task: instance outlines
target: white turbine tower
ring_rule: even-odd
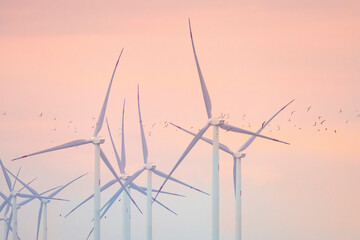
[[[241,159],[245,157],[243,151],[247,149],[255,139],[257,136],[252,136],[235,152],[231,151],[229,147],[219,142],[219,148],[225,152],[233,156],[234,161],[233,166],[233,172],[234,184],[236,204],[235,209],[235,240],[241,240],[242,231],[241,230],[241,199],[242,195],[241,184]],[[263,129],[284,109],[295,100],[293,100],[282,108],[265,123],[260,127],[256,133],[260,134]],[[196,137],[196,134],[185,129],[170,122],[170,124]],[[204,137],[201,137],[202,140],[210,144],[214,144],[212,140]]]
[[[137,90],[138,108],[140,128],[141,138],[142,144],[143,158],[145,167],[147,170],[147,214],[146,219],[147,217],[146,239],[148,240],[152,240],[152,193],[152,173],[153,173],[163,178],[169,178],[170,180],[178,183],[205,194],[209,196],[209,194],[196,188],[184,183],[184,182],[178,180],[155,168],[157,166],[152,163],[148,162],[148,150],[145,136],[143,126],[140,107],[139,86],[138,86]],[[156,202],[155,198],[154,199]]]
[[[171,176],[172,174],[182,161],[188,153],[194,146],[200,138],[206,131],[210,126],[213,126],[213,148],[212,171],[212,240],[219,240],[219,127],[227,131],[235,132],[261,137],[267,139],[284,143],[284,142],[271,138],[248,131],[225,123],[224,120],[217,117],[213,117],[211,112],[212,108],[210,97],[203,77],[197,57],[196,53],[189,18],[189,26],[192,46],[201,86],[204,100],[206,108],[208,120],[207,124],[200,130],[190,143],[173,168],[168,175]],[[166,178],[155,197],[156,198],[169,178]]]
[[[36,240],[38,240],[39,236],[39,232],[40,228],[41,220],[43,217],[43,223],[42,227],[43,233],[43,240],[47,240],[48,239],[47,236],[48,229],[47,224],[47,206],[50,202],[50,200],[48,199],[43,199],[45,200],[41,200],[40,208],[39,209],[38,220],[37,231]],[[60,188],[48,195],[49,198],[53,198],[72,183],[77,180],[88,174],[89,173],[86,173],[76,178]]]
[[[91,143],[94,144],[95,151],[94,172],[94,240],[100,240],[100,156],[104,162],[109,169],[112,173],[117,179],[119,183],[123,186],[121,181],[116,174],[116,172],[111,167],[110,163],[106,162],[107,160],[104,153],[100,147],[100,144],[104,143],[105,139],[98,137],[98,133],[99,133],[102,127],[105,115],[108,99],[112,83],[120,58],[122,54],[123,50],[122,50],[116,63],[106,95],[103,104],[102,108],[99,115],[95,129],[91,139],[80,139],[73,141],[51,148],[17,158],[12,160],[16,160],[28,157],[35,155],[53,151],[62,149],[69,148]],[[141,213],[141,211],[133,200],[132,201],[138,209]],[[125,188],[125,192],[130,196],[127,190]]]

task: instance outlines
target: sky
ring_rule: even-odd
[[[143,166],[137,107],[136,88],[139,83],[142,114],[149,151],[149,160],[164,172],[169,172],[191,140],[191,136],[164,124],[169,121],[196,132],[206,124],[207,117],[191,46],[188,23],[190,17],[198,57],[212,102],[214,115],[227,114],[229,123],[253,131],[291,100],[296,99],[261,133],[291,143],[286,145],[257,138],[245,152],[246,156],[242,161],[242,177],[243,239],[263,240],[308,239],[359,239],[360,217],[360,133],[359,65],[360,61],[360,2],[351,0],[305,1],[214,1],[46,1],[34,0],[30,1],[0,1],[0,157],[10,171],[16,172],[22,166],[20,176],[25,182],[37,177],[32,186],[40,192],[65,183],[84,173],[89,174],[58,195],[72,201],[66,202],[52,202],[49,206],[49,238],[56,240],[67,239],[85,239],[92,225],[92,200],[64,220],[64,215],[93,192],[93,146],[83,146],[12,162],[13,158],[77,139],[90,137],[102,104],[115,63],[122,48],[124,49],[114,80],[106,113],[119,151],[121,143],[121,122],[122,102],[126,98],[125,120],[126,170],[130,175]],[[184,194],[185,198],[159,196],[158,200],[177,212],[176,216],[154,204],[153,239],[211,239],[211,198],[173,183],[167,183],[165,190]],[[211,194],[211,145],[199,142],[172,175]],[[235,204],[232,179],[232,156],[220,152],[220,239],[232,239],[234,235]],[[36,237],[36,226],[39,202],[35,201],[19,210],[19,235],[24,240]],[[104,240],[121,237],[121,203],[114,205],[101,224],[101,235]],[[132,206],[132,239],[145,239],[145,217]],[[248,138],[244,135],[220,131],[220,141],[236,151]],[[104,150],[116,168],[116,161],[105,126],[99,134],[105,138]],[[105,202],[119,188],[115,185],[103,193],[101,202]],[[145,213],[146,199],[137,193],[132,196]],[[111,173],[102,164],[101,175],[103,183],[112,179]],[[0,175],[0,190],[8,194],[4,179]],[[158,188],[163,180],[153,177],[154,188]],[[136,183],[145,186],[147,178],[144,174]],[[204,136],[212,137],[211,128]]]

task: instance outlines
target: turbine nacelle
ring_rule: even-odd
[[[213,126],[218,126],[224,123],[224,120],[217,117],[213,117],[209,119],[208,123]]]
[[[41,201],[43,204],[47,204],[51,202],[50,201],[49,199],[41,199]]]
[[[120,179],[126,181],[130,176],[126,174],[122,174],[120,177]]]
[[[106,140],[100,137],[93,137],[90,139],[93,144],[103,144],[105,141]]]
[[[147,170],[152,170],[156,168],[156,165],[151,163],[147,163],[145,167]]]
[[[247,155],[244,153],[238,152],[234,152],[233,155],[235,158],[243,158]]]

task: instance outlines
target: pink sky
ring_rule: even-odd
[[[194,40],[203,74],[211,97],[215,114],[228,113],[230,123],[254,131],[286,103],[295,98],[295,102],[279,115],[262,133],[292,143],[288,146],[257,139],[246,152],[247,156],[243,161],[243,238],[278,240],[293,239],[360,239],[360,192],[358,188],[360,180],[360,117],[359,79],[360,49],[360,5],[358,1],[276,1],[151,1],[79,1],[75,2],[57,1],[0,2],[0,157],[13,172],[21,165],[23,180],[39,177],[34,186],[41,191],[64,183],[85,172],[91,173],[63,193],[63,197],[71,199],[70,203],[52,203],[49,208],[49,234],[52,239],[84,239],[91,226],[92,202],[67,219],[60,218],[59,213],[64,214],[92,192],[93,149],[89,146],[49,154],[11,163],[12,158],[71,140],[88,137],[92,134],[93,117],[97,117],[119,52],[125,48],[112,88],[107,113],[117,144],[120,149],[121,112],[123,97],[127,100],[125,125],[126,137],[127,171],[131,173],[141,167],[142,159],[136,101],[136,84],[140,84],[142,112],[149,149],[149,160],[165,171],[169,171],[191,140],[186,134],[169,127],[165,128],[158,122],[171,121],[186,128],[199,129],[206,123],[206,114],[190,42],[187,19],[191,16]],[[185,199],[166,197],[158,198],[180,214],[175,217],[156,206],[154,212],[154,239],[168,239],[171,233],[174,239],[210,239],[210,198],[170,183],[166,188],[187,195]],[[206,191],[211,192],[211,147],[204,143],[198,143],[173,175]],[[221,239],[232,239],[234,234],[234,201],[232,179],[232,158],[226,154],[221,153],[220,179],[221,183]],[[20,237],[32,240],[35,234],[38,202],[20,210]],[[119,235],[121,206],[117,204],[102,223],[102,236],[108,240]],[[248,137],[222,131],[219,139],[235,151]],[[135,230],[144,228],[145,218],[133,209],[132,223],[133,239],[144,239],[144,232]],[[104,148],[115,164],[107,132],[103,129],[101,133],[106,139]],[[319,116],[327,120],[321,128],[312,126]],[[135,199],[145,211],[145,200],[134,193]],[[102,166],[103,182],[111,178],[110,173]],[[115,189],[111,189],[104,194],[103,203]],[[4,180],[0,180],[0,190],[5,190]],[[161,182],[158,178],[153,180],[157,188]],[[145,177],[138,182],[145,185]],[[69,120],[74,122],[67,128]],[[158,124],[151,130],[152,123]]]

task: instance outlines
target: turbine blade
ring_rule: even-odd
[[[136,190],[142,194],[146,196],[147,196],[147,195],[146,191],[143,190],[135,184],[133,183],[131,183],[131,187],[135,190]],[[157,200],[153,198],[152,197],[153,201],[154,201],[159,204],[159,205],[163,207],[167,210],[176,215],[178,214],[172,210]]]
[[[48,197],[54,197],[56,195],[65,188],[75,181],[79,179],[88,174],[89,173],[86,173],[76,178],[60,188],[54,192],[49,195]]]
[[[38,178],[35,178],[33,179],[26,184],[29,185],[37,179]],[[17,192],[21,192],[24,188],[25,190],[25,186],[24,186]]]
[[[65,218],[73,212],[82,205],[94,197],[94,194],[91,195],[82,202],[79,204],[74,208],[67,214],[66,213]],[[115,180],[112,180],[107,183],[102,187],[100,189],[101,192],[105,190],[111,186],[118,181],[114,179]]]
[[[28,203],[37,198],[34,196],[32,197],[34,198],[30,198],[19,203],[18,206],[20,206],[20,207],[27,204]],[[55,187],[44,192],[40,193],[40,197],[41,196],[51,191],[60,187],[60,186],[56,187]]]
[[[6,195],[4,193],[0,192],[0,196],[5,200],[7,199]]]
[[[107,118],[106,120],[107,126],[109,134],[113,148],[117,161],[119,169],[122,174],[125,174],[124,169],[122,169],[121,160],[119,156],[113,140],[110,129]]]
[[[59,145],[55,147],[49,148],[41,151],[26,155],[16,158],[12,159],[12,161],[18,160],[24,158],[44,153],[58,150],[63,149],[69,148],[82,145],[85,144],[91,143],[91,140],[80,139],[78,140],[73,141],[60,145]]]
[[[6,224],[8,225],[7,229],[6,238],[5,239],[7,240],[8,239],[9,231],[11,230],[12,232],[11,224],[13,215],[11,211],[11,213],[9,218],[9,222]]]
[[[10,209],[10,207],[12,207],[11,203],[12,195],[9,200],[9,202],[6,207],[5,211],[5,215],[7,215]]]
[[[87,237],[86,240],[88,240],[92,233],[94,229],[95,228],[92,228]]]
[[[168,181],[172,174],[183,160],[190,151],[198,141],[205,132],[209,127],[211,125],[207,124],[197,133],[197,134],[190,143],[175,165],[168,175],[159,189],[154,199],[155,200],[161,191],[166,182]]]
[[[165,194],[181,197],[185,197],[187,196],[175,193],[165,191],[161,191],[161,194]],[[141,186],[137,186],[140,188],[144,191],[146,192],[147,190],[147,188]],[[157,190],[153,189],[152,192],[157,192]]]
[[[39,196],[39,194],[27,184],[22,181],[14,175],[7,169],[5,168],[7,171],[9,173],[27,189],[34,195],[37,196]]]
[[[206,108],[208,118],[209,120],[212,116],[212,114],[211,112],[212,106],[209,94],[203,77],[198,60],[194,44],[191,27],[190,18],[189,20],[189,25],[191,40],[193,51],[197,68],[202,90],[204,100]]]
[[[108,201],[104,206],[105,207],[106,205],[106,207],[102,213],[101,216],[101,218],[106,214],[109,209],[113,204],[119,196],[123,190],[123,188],[120,188]]]
[[[126,160],[125,147],[124,128],[124,120],[125,104],[125,98],[123,104],[122,121],[122,136],[121,153],[121,167],[125,173]]]
[[[209,194],[197,188],[191,186],[179,180],[172,177],[168,177],[170,178],[168,179],[172,181],[180,184],[190,188],[191,189],[198,191],[204,194],[209,195]],[[156,169],[151,170],[157,175],[166,179],[168,176],[168,175]]]
[[[103,104],[102,108],[99,115],[98,119],[93,135],[93,137],[96,137],[100,131],[102,127],[105,115],[108,99],[110,92],[113,80],[118,64],[123,51],[123,49],[122,49],[119,56],[114,69],[113,72],[110,83],[109,84],[108,88]]]
[[[6,169],[0,157],[0,163],[2,170],[4,174],[4,175],[8,188],[11,193],[12,190],[12,186],[11,181],[7,172],[5,169]]]
[[[14,191],[14,189],[16,185],[16,180],[17,182],[16,178],[13,184],[12,188]],[[21,167],[20,167],[16,175],[16,177],[18,177],[21,169]]]
[[[36,198],[41,199],[57,200],[62,201],[70,201],[66,199],[55,198],[45,197],[38,195],[40,196],[36,196]],[[17,193],[18,198],[19,197],[26,198],[33,198],[34,196],[29,194],[19,193]]]
[[[120,184],[124,189],[124,190],[129,197],[130,199],[136,207],[140,212],[142,215],[142,212],[136,203],[133,199],[128,192],[125,187],[129,184],[127,183],[123,184],[113,168],[110,163],[108,159],[102,149],[100,147],[100,155],[103,161],[109,169],[113,174]]]
[[[38,240],[39,235],[39,231],[41,220],[42,214],[43,204],[41,201],[41,203],[38,216],[38,220],[37,231],[36,240]]]
[[[289,144],[289,143],[281,141],[276,139],[261,135],[254,133],[253,132],[242,129],[228,124],[223,123],[219,125],[219,127],[225,130],[235,132],[246,134],[259,137],[270,140],[286,144],[290,145]]]
[[[2,211],[5,206],[7,206],[8,203],[9,205],[12,198],[12,195],[11,195],[7,198],[6,199],[0,206],[0,213]]]
[[[142,144],[143,156],[144,164],[148,163],[147,162],[148,156],[148,150],[145,136],[142,121],[140,108],[139,91],[139,84],[137,89],[138,99],[138,108],[139,118],[140,126],[141,138]]]
[[[295,99],[291,101],[282,108],[274,115],[260,128],[259,129],[256,133],[256,134],[260,134],[261,132],[273,119],[274,118],[283,110],[295,100]],[[249,147],[251,143],[255,140],[256,136],[253,136],[249,138],[247,142],[245,142],[245,144],[239,148],[238,152],[244,151],[247,147]]]
[[[221,149],[221,150],[230,154],[233,155],[233,153],[229,148],[229,147],[221,143],[219,143],[219,149]],[[196,134],[185,129],[181,127],[170,122],[170,124],[179,129],[186,132],[187,133],[192,135],[195,136]],[[213,141],[212,140],[205,137],[201,137],[201,141],[202,140],[212,145],[213,145]]]

